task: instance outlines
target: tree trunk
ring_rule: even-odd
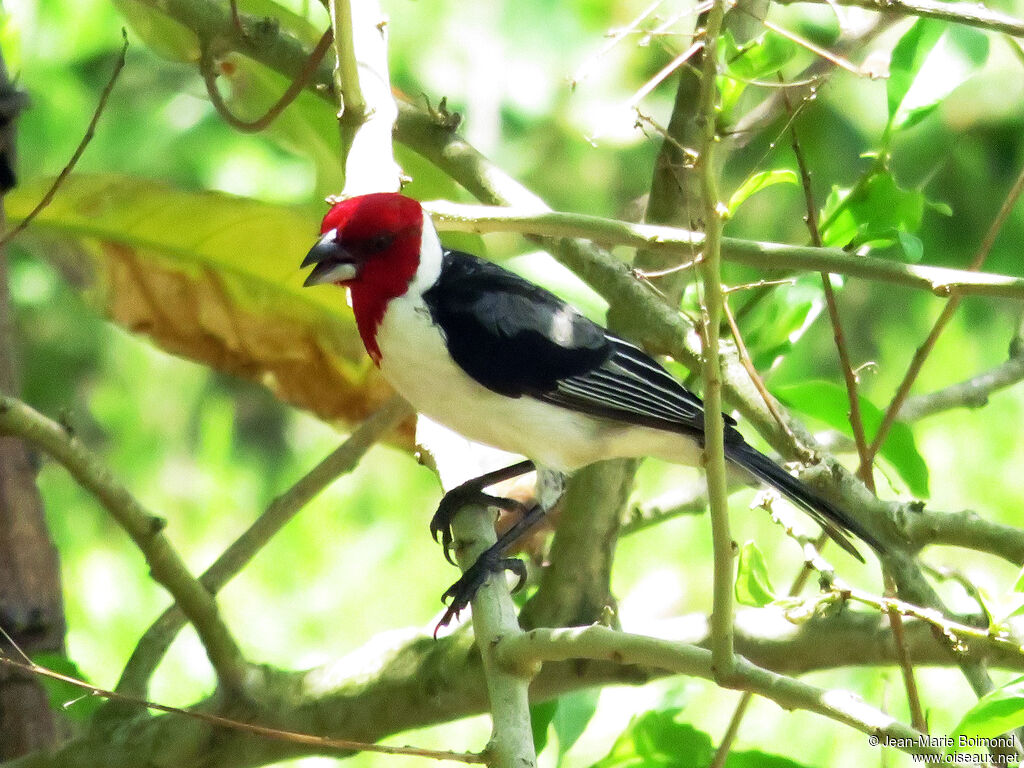
[[[0,437],[0,626],[9,637],[0,639],[0,653],[15,658],[20,654],[10,646],[10,638],[25,654],[63,653],[65,631],[58,558],[46,526],[42,502],[36,484],[32,458],[26,445],[17,439]],[[58,737],[56,716],[50,707],[45,690],[34,675],[9,668],[0,668],[0,762],[54,744]],[[0,54],[0,232],[7,230],[1,198],[14,186],[14,148],[15,122],[25,100],[8,79],[6,68]],[[18,393],[18,379],[7,276],[6,254],[0,250],[0,391]]]

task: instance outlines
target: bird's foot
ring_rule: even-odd
[[[454,539],[451,528],[452,521],[457,513],[464,507],[469,505],[492,506],[510,512],[517,512],[524,517],[528,510],[526,506],[515,500],[495,496],[485,493],[475,481],[454,488],[443,497],[430,523],[430,531],[435,541],[439,540],[443,547],[445,559],[453,565],[457,565],[452,555]]]
[[[453,618],[457,618],[462,610],[467,607],[479,589],[484,585],[491,574],[511,571],[519,578],[511,591],[516,592],[524,585],[527,574],[525,563],[521,559],[503,557],[500,545],[495,545],[481,554],[473,564],[463,574],[461,578],[445,591],[441,601],[447,603],[447,609],[435,628],[434,634],[435,639],[440,628],[448,625]]]

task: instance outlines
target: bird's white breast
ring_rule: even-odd
[[[658,456],[673,462],[695,464],[700,454],[691,441],[672,432],[628,425],[588,416],[529,397],[514,398],[491,391],[466,374],[450,356],[440,329],[433,321],[420,293],[437,278],[433,266],[425,263],[406,294],[390,302],[375,335],[381,352],[380,368],[390,384],[419,411],[472,440],[526,456],[544,466],[567,472],[599,460],[620,457]]]

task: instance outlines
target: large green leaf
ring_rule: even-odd
[[[987,36],[976,30],[948,26],[939,21],[920,19],[908,30],[897,44],[893,52],[887,89],[889,115],[888,130],[902,130],[917,124],[936,109],[947,96],[980,69],[987,60],[989,48]]]
[[[962,738],[979,737],[983,739],[992,739],[1024,725],[1024,676],[992,691],[979,699],[971,709],[966,712],[951,735],[959,747]],[[979,751],[985,751],[983,745]]]
[[[166,350],[269,385],[282,398],[327,418],[350,422],[361,419],[390,396],[390,390],[366,356],[342,292],[331,288],[303,289],[299,264],[317,230],[322,208],[275,205],[218,193],[180,190],[155,181],[111,175],[72,176],[33,224],[31,230],[75,245],[87,262],[73,264],[75,273],[89,272],[88,293],[99,310],[126,329],[146,334]],[[49,179],[25,183],[5,199],[11,220],[23,218],[49,186]]]
[[[774,394],[787,406],[817,419],[845,434],[853,435],[849,420],[849,400],[845,388],[831,382],[821,381],[809,381],[804,383],[774,388]],[[888,437],[880,449],[881,455],[893,466],[915,496],[922,498],[928,498],[928,468],[917,448],[911,429],[907,424],[898,421],[893,423]],[[863,397],[858,398],[865,431],[869,440],[881,424],[883,415],[880,409]]]

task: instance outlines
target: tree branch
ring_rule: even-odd
[[[700,137],[698,165],[700,183],[704,239],[700,268],[704,293],[702,305],[702,373],[705,410],[712,417],[704,419],[703,465],[706,473],[714,560],[712,630],[712,671],[717,682],[731,683],[737,663],[733,647],[733,597],[734,545],[730,531],[724,448],[725,423],[722,417],[722,369],[719,343],[724,300],[721,282],[722,206],[719,199],[715,162],[716,126],[716,107],[718,103],[717,68],[717,47],[725,12],[725,0],[716,0],[708,15],[704,31],[704,53],[702,62],[700,96],[696,116]]]
[[[409,404],[396,396],[358,426],[342,444],[281,495],[274,499],[264,512],[233,542],[198,579],[211,594],[215,594],[246,566],[274,535],[317,495],[342,475],[354,470],[365,454],[380,438],[412,414]],[[122,673],[116,689],[119,694],[141,697],[147,696],[148,683],[154,671],[188,618],[176,604],[168,608],[145,632],[134,649]]]
[[[539,668],[534,664],[501,664],[495,654],[495,646],[501,638],[521,635],[514,605],[503,572],[491,575],[472,598],[472,618],[475,641],[481,655],[492,720],[492,736],[484,752],[489,768],[530,768],[536,766],[537,759],[534,747],[529,706],[529,688],[531,679]],[[456,557],[464,573],[489,548],[496,543],[493,515],[487,507],[470,505],[459,511],[452,522],[452,531],[456,544]]]
[[[501,659],[518,663],[526,661],[563,661],[573,659],[614,660],[620,663],[635,664],[665,669],[678,674],[717,680],[718,674],[712,651],[690,645],[616,631],[601,626],[583,628],[534,629],[519,637],[501,638],[495,651]],[[784,708],[812,711],[883,739],[905,744],[901,749],[910,753],[943,754],[943,749],[918,745],[919,732],[897,721],[849,692],[823,689],[758,667],[741,657],[736,657],[737,687],[754,692],[771,699]]]
[[[250,688],[252,709],[245,710],[246,722],[292,730],[315,721],[320,736],[372,743],[389,735],[485,712],[487,706],[481,661],[469,633],[457,632],[436,642],[416,629],[396,630],[386,638],[376,637],[348,656],[312,670],[297,672],[266,667]],[[8,768],[135,768],[148,757],[182,768],[249,768],[304,755],[337,754],[313,745],[263,740],[174,716],[147,717],[141,714],[130,726],[119,730],[116,745],[101,734],[82,735],[53,752],[40,752],[3,765]],[[736,650],[752,663],[786,675],[861,665],[892,666],[893,638],[881,615],[848,610],[796,624],[786,619],[781,609],[772,607],[738,611],[736,623]],[[639,685],[670,673],[668,669],[611,661],[604,655],[604,661],[546,662],[530,687],[532,702],[544,701],[576,690],[610,683]],[[708,646],[708,617],[697,613],[642,627],[648,633],[675,643]],[[911,620],[906,623],[907,643],[918,665],[949,665],[949,651],[925,622]],[[1024,671],[1024,657],[986,641],[964,638],[964,653],[1005,669]],[[199,712],[230,714],[223,700],[214,696],[191,707]],[[697,675],[710,679],[709,663],[688,652],[706,674]],[[775,689],[764,691],[775,700]]]
[[[1009,276],[933,266],[907,264],[866,256],[853,255],[839,248],[820,248],[722,237],[722,259],[774,271],[797,270],[825,272],[896,284],[928,291],[938,296],[973,295],[1010,298],[1024,301],[1024,279]],[[606,245],[620,245],[687,254],[704,246],[704,236],[700,233],[669,227],[639,224],[574,213],[538,212],[537,208],[509,208],[458,204],[435,200],[426,205],[441,230],[479,233],[510,232],[554,238],[584,238]]]
[[[963,381],[924,395],[908,398],[900,409],[897,418],[905,422],[915,421],[941,412],[958,408],[980,408],[988,403],[990,394],[1024,381],[1024,355],[1018,354],[996,367]]]
[[[980,4],[966,3],[950,3],[937,0],[839,0],[836,4],[843,6],[855,6],[887,14],[932,18],[1010,35],[1014,37],[1024,37],[1024,21],[990,9]],[[835,0],[779,0],[782,4],[787,5],[802,2],[811,2],[829,4]]]
[[[0,434],[15,435],[35,445],[62,464],[81,486],[93,494],[130,537],[142,553],[155,580],[167,589],[181,610],[195,627],[220,682],[232,692],[241,692],[245,688],[247,668],[240,651],[220,616],[212,595],[190,572],[162,532],[165,521],[146,510],[139,501],[114,479],[103,463],[60,425],[35,411],[20,401],[0,394]]]

